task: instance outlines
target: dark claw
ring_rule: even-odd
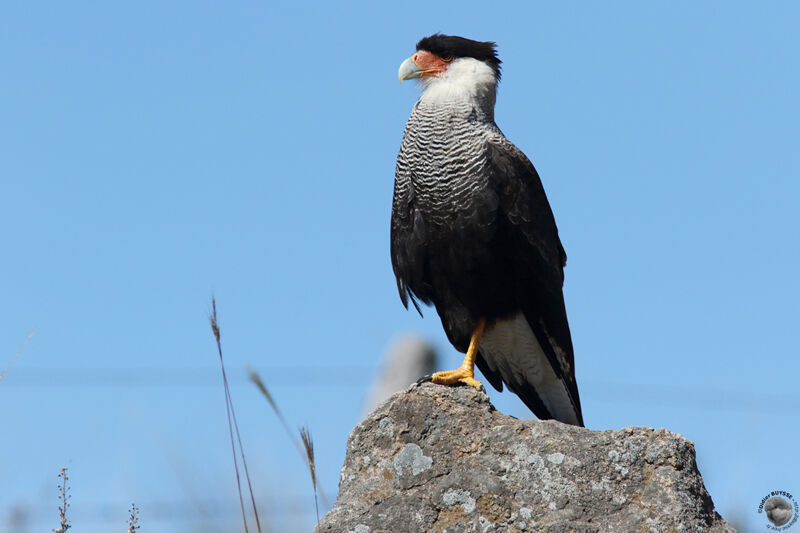
[[[432,382],[432,374],[428,374],[420,378],[416,381],[416,384],[420,384],[428,382]]]

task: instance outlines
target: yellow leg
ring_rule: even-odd
[[[437,372],[432,375],[431,379],[434,383],[446,385],[453,385],[459,383],[463,383],[473,387],[480,391],[484,388],[481,383],[474,379],[474,365],[478,352],[479,347],[486,323],[485,319],[480,319],[472,335],[466,355],[461,367],[454,370]]]

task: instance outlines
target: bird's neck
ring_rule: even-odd
[[[474,122],[485,122],[490,123],[494,122],[494,114],[496,86],[472,87],[449,83],[437,83],[427,87],[420,97],[418,107],[422,110],[433,110],[439,114],[443,112],[454,118],[461,118]]]
[[[439,76],[420,78],[424,90],[419,100],[420,106],[438,108],[442,110],[452,110],[455,115],[465,111],[470,120],[493,122],[497,83],[497,74],[490,66],[483,62],[468,58],[460,58],[451,63],[447,70]]]

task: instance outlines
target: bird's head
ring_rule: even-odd
[[[398,72],[398,77],[401,82],[408,79],[417,79],[426,87],[439,84],[457,85],[465,88],[481,86],[490,86],[493,91],[500,78],[500,66],[501,62],[497,56],[495,43],[470,40],[462,37],[435,34],[418,41],[416,48],[417,52],[402,63]]]

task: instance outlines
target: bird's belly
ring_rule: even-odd
[[[521,381],[527,381],[535,385],[543,386],[555,376],[540,345],[523,314],[519,313],[510,318],[499,320],[487,327],[481,342],[481,351],[490,357],[488,361],[493,370],[503,368],[507,370],[506,375],[511,376]]]

